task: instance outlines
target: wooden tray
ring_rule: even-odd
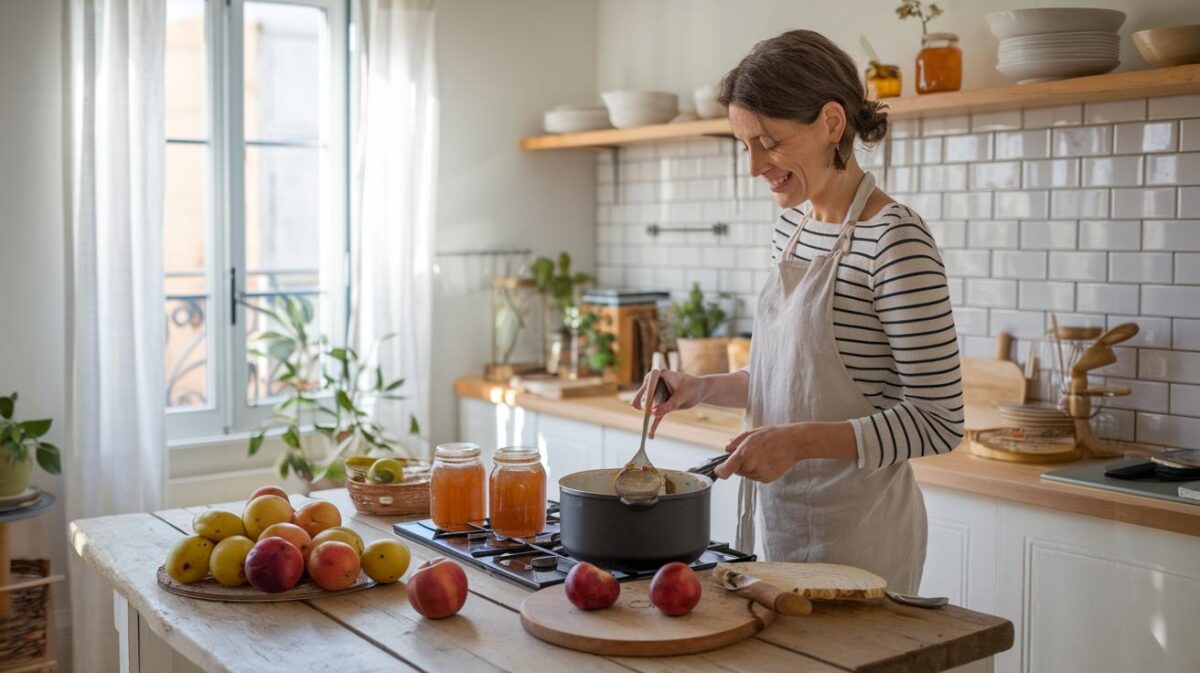
[[[793,591],[811,600],[865,600],[882,598],[885,594],[886,582],[882,577],[863,569],[845,565],[817,563],[767,562],[739,562],[732,564],[718,564],[717,569],[727,568],[770,583],[782,589]]]
[[[565,586],[561,584],[542,589],[526,599],[521,607],[521,622],[526,631],[544,641],[574,650],[604,655],[635,656],[663,656],[691,654],[717,649],[743,640],[766,628],[774,619],[775,613],[731,592],[716,588],[706,576],[702,576],[703,593],[700,602],[692,612],[678,617],[665,616],[647,600],[650,580],[621,583],[621,596],[615,605],[606,609],[585,611],[575,608],[565,596]]]
[[[307,577],[303,577],[297,585],[288,591],[277,593],[266,593],[247,584],[236,587],[222,585],[210,576],[194,584],[182,584],[171,579],[162,565],[157,570],[157,580],[160,587],[171,593],[191,598],[222,602],[247,603],[261,603],[305,600],[347,594],[373,587],[377,583],[361,571],[357,580],[349,587],[340,591],[327,591],[318,586]]]

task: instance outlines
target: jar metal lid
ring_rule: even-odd
[[[464,460],[480,456],[480,448],[477,444],[465,442],[441,444],[436,447],[435,458],[439,459],[454,460]]]
[[[499,463],[526,463],[540,461],[540,452],[536,447],[514,446],[499,448],[493,455],[493,461]]]

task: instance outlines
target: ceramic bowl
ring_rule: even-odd
[[[1053,80],[1107,73],[1117,67],[1120,63],[1118,59],[1106,60],[1081,60],[1074,57],[1057,60],[1041,60],[1026,62],[1002,62],[997,65],[997,70],[1004,75],[1021,83],[1046,80]]]
[[[1200,63],[1200,24],[1149,29],[1134,32],[1131,37],[1140,54],[1149,64],[1160,67]]]
[[[1031,9],[1005,10],[986,14],[985,20],[992,33],[999,39],[1048,33],[1100,31],[1114,33],[1120,28],[1126,17],[1125,13],[1117,10],[1086,8],[1035,8]]]
[[[670,93],[628,90],[604,92],[601,96],[606,106],[610,111],[615,108],[628,109],[670,109],[674,114],[678,109],[678,96]]]
[[[720,90],[719,85],[707,85],[694,89],[693,96],[697,115],[703,119],[711,119],[725,116],[727,113],[725,107],[721,105],[717,100]]]

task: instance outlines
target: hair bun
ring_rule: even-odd
[[[888,115],[886,111],[886,105],[874,100],[866,100],[857,112],[855,123],[858,137],[868,144],[872,144],[882,141],[887,134],[888,126]]]

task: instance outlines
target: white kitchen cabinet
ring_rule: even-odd
[[[486,468],[490,470],[492,453],[498,448],[517,445],[528,446],[537,446],[536,428],[538,423],[537,414],[518,407],[492,403],[477,399],[460,397],[459,410],[459,441],[475,443],[481,447],[481,452]]]
[[[552,499],[558,500],[558,479],[570,473],[602,467],[602,451],[604,428],[598,425],[542,414],[537,419],[536,444],[541,451],[547,475],[547,496]]]
[[[1095,673],[1141,671],[1193,673],[1200,668],[1200,640],[1192,636],[1200,604],[1200,546],[1195,537],[1110,520],[1061,512],[928,485],[924,490],[930,521],[930,541],[921,591],[922,595],[950,595],[956,604],[1005,617],[1015,624],[1015,647],[995,657],[996,671],[1016,673]]]

